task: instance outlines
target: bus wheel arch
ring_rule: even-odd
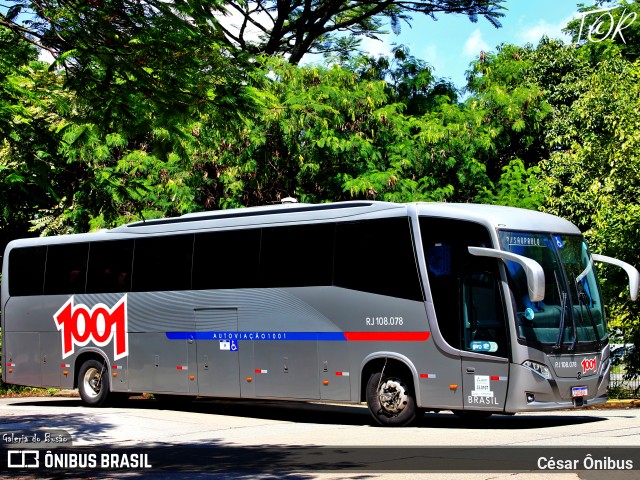
[[[425,411],[418,407],[415,383],[415,375],[411,368],[401,360],[389,356],[372,359],[363,367],[361,381],[361,399],[366,401],[370,412],[377,423],[383,426],[406,426],[420,419]]]
[[[85,405],[97,407],[106,405],[110,399],[111,395],[109,368],[109,364],[107,359],[101,355],[95,352],[88,352],[79,356],[76,360],[75,365],[77,374],[74,383],[74,387],[78,388],[82,400]]]

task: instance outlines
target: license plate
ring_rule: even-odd
[[[583,386],[579,387],[572,387],[572,397],[580,397],[587,396],[588,394],[588,390],[586,386]]]

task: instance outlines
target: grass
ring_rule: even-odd
[[[0,398],[30,397],[32,396],[45,397],[54,396],[60,389],[52,388],[39,388],[22,386],[6,384],[0,381]]]

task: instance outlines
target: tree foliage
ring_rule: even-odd
[[[65,69],[66,86],[82,92],[82,96],[94,107],[98,107],[98,115],[112,117],[112,111],[119,110],[131,119],[136,119],[135,113],[128,108],[131,95],[141,95],[150,104],[188,114],[194,106],[213,101],[223,108],[226,102],[236,105],[243,96],[237,82],[232,81],[241,71],[242,64],[236,56],[232,62],[228,50],[217,39],[219,35],[212,17],[199,1],[166,2],[155,0],[91,0],[84,2],[57,0],[53,2],[37,0],[10,0],[8,12],[0,17],[0,24],[12,31],[15,35],[51,53],[56,61],[55,65]],[[211,1],[210,6],[215,9],[217,4]]]
[[[201,60],[219,55],[217,47],[224,44],[226,52],[237,51],[257,55],[286,55],[291,63],[298,63],[306,53],[351,52],[363,37],[376,38],[386,33],[384,24],[388,21],[394,33],[398,33],[404,21],[409,27],[413,14],[426,15],[435,20],[439,14],[465,14],[473,23],[482,16],[497,28],[504,13],[503,0],[420,0],[404,1],[386,0],[364,1],[310,0],[279,0],[225,1],[175,0],[169,3],[158,0],[90,0],[86,2],[29,0],[6,0],[6,13],[0,16],[0,24],[57,57],[63,55],[79,63],[77,74],[91,75],[87,68],[91,63],[109,67],[106,75],[118,74],[142,90],[152,90],[156,96],[168,92],[176,73]],[[189,104],[203,92],[178,90],[175,102]]]
[[[61,113],[69,111],[69,96],[62,91],[62,83],[56,75],[48,72],[47,65],[37,61],[37,50],[25,42],[12,42],[12,36],[6,29],[0,28],[0,230],[0,242],[26,234],[30,226],[30,222],[40,210],[59,200],[58,186],[64,182],[64,163],[57,151],[58,139],[54,130]]]
[[[480,15],[496,27],[500,26],[499,20],[503,15],[502,0],[420,0],[406,1],[384,0],[363,1],[309,0],[258,0],[244,1],[232,0],[224,3],[223,11],[232,17],[230,21],[220,20],[221,28],[229,42],[250,53],[268,55],[285,54],[291,63],[297,64],[306,53],[320,53],[351,52],[363,37],[377,38],[386,32],[384,23],[388,21],[394,33],[399,33],[403,21],[409,25],[413,14],[427,15],[435,20],[438,14],[460,14],[468,16],[475,23]]]
[[[501,143],[512,143],[505,137],[519,133],[518,128],[504,124],[505,110],[514,117],[528,109],[534,110],[537,99],[525,104],[520,100],[497,106],[485,95],[462,104],[455,103],[456,91],[434,77],[425,64],[403,53],[396,63],[379,59],[356,59],[348,65],[328,67],[309,66],[297,67],[281,60],[269,59],[265,62],[263,80],[255,85],[260,109],[249,116],[241,131],[206,129],[212,136],[205,140],[207,146],[199,155],[198,167],[207,171],[209,198],[223,194],[222,205],[255,205],[273,202],[289,195],[311,202],[367,198],[394,201],[482,201],[499,199],[499,203],[537,206],[541,201],[526,184],[534,177],[535,167],[527,166],[514,155],[504,155],[505,165],[493,165],[493,157],[502,158]]]

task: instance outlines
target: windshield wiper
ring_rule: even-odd
[[[559,331],[556,343],[553,348],[555,350],[559,350],[563,342],[564,333],[565,325],[565,320],[568,301],[566,292],[561,290],[560,282],[558,276],[556,269],[553,270],[556,284],[558,291],[559,296],[561,300],[561,311],[560,320]],[[573,320],[573,324],[574,342],[569,350],[572,350],[575,346],[575,339],[577,335],[575,320],[574,316],[572,316]]]
[[[561,292],[561,312],[560,319],[559,332],[556,343],[553,348],[554,350],[558,350],[561,348],[562,340],[564,335],[565,321],[565,314],[566,310],[567,296],[566,292]]]
[[[590,305],[586,305],[585,299],[589,297],[586,292],[582,283],[576,282],[576,289],[579,303],[581,320],[584,324],[583,307],[585,307],[587,311],[587,315],[594,333],[594,337],[596,342],[597,348],[600,349],[601,347],[601,343],[598,332],[596,324],[592,314]],[[577,339],[577,337],[574,341],[574,346]]]
[[[578,339],[577,325],[576,324],[575,314],[572,308],[572,316],[571,314],[574,337],[573,341],[569,349],[569,351],[574,351],[576,347]],[[580,294],[578,294],[579,301],[580,305],[580,310],[581,320],[584,321],[582,314],[582,302],[580,299]]]

